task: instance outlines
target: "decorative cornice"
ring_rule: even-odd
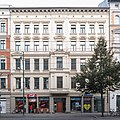
[[[41,38],[38,36],[33,36],[32,39],[35,40],[39,40]]]
[[[97,38],[94,36],[92,36],[87,39],[91,40],[95,40]]]
[[[29,36],[24,36],[23,39],[26,40],[30,40],[32,38]]]
[[[86,37],[84,36],[82,36],[78,39],[82,40],[86,40]]]
[[[101,7],[103,8],[97,7],[11,7],[10,10],[11,13],[23,13],[21,14],[26,13],[73,13],[71,12],[76,13],[90,13],[95,12],[93,13],[98,13],[103,12],[101,13],[108,12],[109,12],[109,7]]]
[[[75,36],[73,36],[68,39],[72,40],[77,40],[77,37]]]
[[[65,38],[65,37],[61,35],[58,35],[53,38],[55,39],[59,39],[64,40]]]
[[[20,40],[23,39],[19,36],[15,36],[14,39],[16,40]]]

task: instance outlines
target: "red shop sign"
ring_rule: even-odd
[[[37,97],[37,94],[27,94],[27,97]]]

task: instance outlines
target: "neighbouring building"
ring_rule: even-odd
[[[10,19],[9,6],[0,6],[0,107],[2,107],[2,109],[1,113],[9,113],[10,111],[10,94],[11,90],[10,85],[11,81],[10,83]]]
[[[33,112],[42,111],[51,112],[70,112],[74,111],[89,112],[101,112],[100,95],[98,94],[84,94],[75,91],[75,82],[73,77],[76,73],[80,73],[81,69],[83,69],[86,62],[91,56],[93,53],[95,45],[98,41],[99,37],[104,37],[108,42],[108,49],[110,44],[109,37],[109,7],[103,7],[102,8],[96,7],[92,8],[86,7],[47,7],[43,8],[37,7],[14,7],[10,8],[11,18],[11,75],[11,112],[16,108],[21,112],[23,105],[23,93],[24,91],[25,96],[24,100],[26,113],[30,113],[30,106],[32,105]],[[104,111],[108,111],[109,102],[108,101],[108,97],[105,93],[104,98]],[[23,85],[25,90],[23,91]]]
[[[111,48],[112,48],[114,52],[114,58],[118,61],[120,61],[120,0],[104,0],[100,5],[99,3],[99,7],[108,6],[110,7],[110,44],[111,42],[110,47]],[[120,90],[117,90],[113,92],[110,92],[110,110],[120,111]]]

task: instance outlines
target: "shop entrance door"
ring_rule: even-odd
[[[62,112],[63,110],[63,104],[60,100],[57,104],[57,112]]]

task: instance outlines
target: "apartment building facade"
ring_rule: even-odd
[[[11,112],[10,111],[10,88],[11,90],[10,85],[10,30],[9,32],[10,28],[9,28],[10,23],[10,19],[9,8],[6,8],[2,6],[0,8],[0,107],[2,107],[2,109],[1,113]]]
[[[120,61],[120,1],[116,0],[111,0],[111,1],[109,0],[110,4],[111,13],[110,11],[111,18],[110,27],[111,32],[110,30],[111,34],[111,40],[112,46],[111,46],[114,52],[114,56],[117,61]],[[114,109],[116,111],[120,111],[120,90],[116,90],[115,92],[111,92],[110,97],[110,109]]]
[[[75,90],[75,83],[73,77],[76,73],[80,73],[81,70],[84,66],[86,61],[90,58],[93,52],[95,45],[98,41],[99,37],[104,37],[107,41],[109,38],[109,8],[97,8],[65,8],[67,7],[61,8],[55,7],[47,8],[31,8],[27,7],[23,8],[16,8],[12,7],[14,8],[10,8],[11,18],[11,113],[15,107],[19,108],[19,112],[22,110],[23,102],[23,84],[24,86],[25,92],[24,91],[25,96],[24,100],[25,106],[25,112],[28,113],[30,112],[30,106],[33,105],[33,112],[41,111],[52,112],[70,112],[74,111],[89,112],[101,111],[100,108],[100,95],[96,94],[97,95],[89,94],[84,94]],[[104,110],[107,111],[108,98],[106,94],[104,96],[104,104],[105,102]],[[108,41],[108,48],[109,46],[109,41]],[[24,84],[23,83],[23,77],[24,79]]]

